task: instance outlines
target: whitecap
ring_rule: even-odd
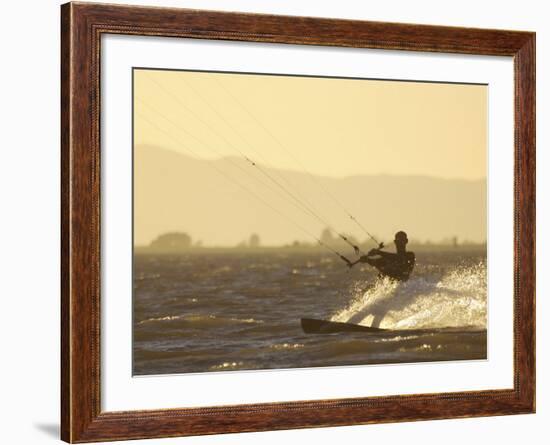
[[[485,329],[487,316],[487,274],[485,261],[470,267],[459,267],[449,272],[440,278],[434,277],[414,277],[406,282],[398,282],[388,279],[379,279],[368,291],[354,290],[351,301],[348,306],[338,311],[331,317],[332,321],[353,323],[389,329],[459,328],[461,327]]]

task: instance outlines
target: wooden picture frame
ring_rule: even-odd
[[[83,3],[69,3],[61,6],[61,149],[61,219],[62,223],[61,266],[61,438],[68,442],[85,442],[360,424],[527,413],[535,412],[535,33],[525,32],[281,16]],[[288,402],[124,412],[102,412],[100,401],[100,304],[100,111],[100,39],[103,34],[118,34],[314,45],[505,56],[513,56],[515,77],[514,269],[514,389]]]

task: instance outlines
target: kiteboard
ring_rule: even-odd
[[[305,334],[327,334],[334,333],[357,332],[371,333],[412,334],[418,335],[429,334],[448,334],[459,333],[482,334],[486,333],[486,329],[472,326],[456,327],[429,328],[413,329],[388,329],[372,327],[349,323],[307,318],[302,318],[300,323]]]
[[[382,332],[387,331],[386,329],[364,326],[351,323],[336,322],[325,320],[306,318],[301,318],[301,325],[304,333],[309,334],[340,333],[338,332]]]

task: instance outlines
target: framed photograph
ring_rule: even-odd
[[[97,4],[68,3],[62,6],[62,246],[62,439],[70,443],[448,418],[533,413],[535,404],[535,34],[525,32]]]

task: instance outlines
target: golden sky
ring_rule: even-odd
[[[246,156],[262,164],[285,169],[300,170],[304,167],[312,174],[340,177],[363,174],[422,175],[446,178],[479,179],[486,177],[487,111],[487,86],[410,82],[191,72],[135,69],[134,74],[135,144],[153,145],[203,159],[212,159],[229,156]]]

